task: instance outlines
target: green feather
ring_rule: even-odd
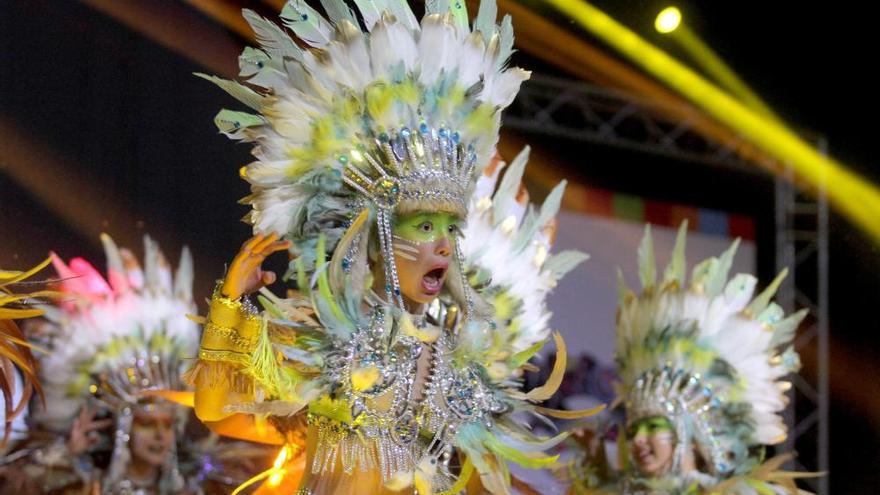
[[[523,467],[534,469],[539,469],[548,467],[554,464],[558,459],[559,455],[551,456],[536,455],[528,452],[524,452],[508,446],[499,441],[495,435],[488,431],[484,435],[483,441],[487,448],[499,456],[508,461],[513,462]]]
[[[323,235],[319,237],[316,252],[317,256],[316,261],[316,273],[318,273],[317,283],[319,292],[322,299],[332,313],[333,317],[341,322],[346,320],[345,316],[335,300],[335,298],[331,291],[328,276],[328,270],[324,269],[326,265],[325,244],[325,238]]]
[[[266,122],[262,117],[248,113],[222,109],[216,116],[214,120],[215,124],[220,132],[236,139],[241,137],[240,135],[244,129],[252,127],[263,126]]]
[[[464,0],[450,0],[450,11],[452,14],[454,24],[462,31],[468,31],[470,30],[467,6]]]
[[[281,13],[281,17],[283,24],[295,32],[299,38],[314,47],[322,47],[329,43],[333,40],[333,28],[317,11],[312,8],[303,0],[290,0],[285,5]]]
[[[720,257],[710,273],[706,285],[706,292],[709,297],[714,297],[720,294],[724,288],[737,250],[740,242],[738,237],[725,252]]]
[[[782,282],[788,274],[787,268],[781,271],[767,287],[767,288],[756,297],[747,308],[749,312],[756,315],[762,313],[775,294]]]
[[[512,360],[512,364],[514,368],[518,368],[525,364],[530,359],[539,351],[545,346],[545,342],[541,341],[534,344],[528,348],[513,355]]]
[[[549,257],[545,262],[542,269],[550,273],[554,278],[559,279],[583,262],[591,258],[588,254],[573,250],[567,250],[555,254]]]
[[[650,223],[645,226],[643,237],[637,251],[639,279],[643,289],[653,287],[656,283],[656,264]]]
[[[210,81],[238,100],[254,110],[259,111],[264,107],[265,97],[257,93],[251,89],[237,82],[201,73],[194,73],[194,75],[203,79]]]
[[[683,284],[685,280],[686,266],[685,255],[686,239],[688,227],[688,221],[684,220],[679,227],[671,259],[664,272],[664,283],[672,282],[674,281]]]
[[[630,294],[632,293],[625,280],[624,275],[622,270],[618,267],[616,271],[618,301],[621,302]]]

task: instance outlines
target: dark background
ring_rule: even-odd
[[[236,170],[249,161],[248,148],[218,135],[211,121],[218,108],[235,104],[218,89],[190,73],[207,70],[83,3],[70,0],[2,0],[0,12],[0,266],[21,268],[40,261],[51,248],[66,258],[81,255],[100,263],[102,256],[96,233],[106,230],[122,244],[135,246],[142,232],[157,236],[172,260],[183,243],[193,248],[198,272],[197,293],[206,295],[225,263],[249,234],[249,227],[237,221],[248,210],[234,201],[248,193]],[[875,58],[874,19],[858,2],[846,1],[815,8],[801,2],[705,1],[680,5],[687,21],[792,127],[827,137],[832,155],[876,182],[880,176],[874,153],[877,110],[876,77],[868,74]],[[880,436],[877,375],[880,341],[874,309],[880,305],[880,272],[876,245],[839,216],[831,217],[831,485],[834,493],[875,493],[880,485],[880,456],[874,447]],[[760,275],[766,279],[773,271],[773,182],[762,174],[744,174],[613,148],[525,135],[537,148],[552,152],[570,176],[592,185],[645,196],[748,214],[757,221]],[[638,0],[596,0],[596,5],[675,55],[674,46],[653,32],[653,17],[665,4]],[[155,4],[187,9],[187,17],[167,21],[207,27],[229,43],[220,47],[232,64],[243,39],[179,1],[149,1]],[[520,52],[517,63],[540,72],[563,74]],[[266,3],[240,1],[247,4],[266,10]],[[558,23],[578,29],[560,17]]]

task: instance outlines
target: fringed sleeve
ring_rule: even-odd
[[[260,317],[255,307],[247,301],[229,299],[221,294],[218,286],[211,299],[208,317],[204,327],[197,363],[187,372],[184,379],[196,389],[196,412],[201,417],[205,414],[210,417],[221,414],[228,405],[246,400],[254,395],[254,380],[243,371],[249,364],[258,340],[260,328]]]

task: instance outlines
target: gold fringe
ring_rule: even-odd
[[[234,392],[244,394],[252,394],[254,390],[254,380],[242,372],[239,366],[228,361],[212,360],[200,360],[194,366],[184,373],[183,378],[184,382],[194,387],[221,388]]]

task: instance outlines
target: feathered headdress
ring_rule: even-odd
[[[479,288],[480,295],[492,304],[496,327],[488,354],[482,361],[494,378],[507,377],[531,358],[550,338],[550,314],[546,302],[549,293],[566,273],[589,257],[576,250],[550,254],[554,238],[557,215],[566,183],[562,181],[554,188],[540,207],[529,204],[529,196],[521,182],[530,151],[527,146],[508,166],[498,158],[478,178],[463,236],[462,245],[466,271],[473,286]],[[499,186],[498,178],[506,166],[506,170]]]
[[[106,279],[90,264],[80,257],[66,263],[53,253],[50,258],[61,280],[58,289],[63,298],[58,306],[47,308],[46,317],[50,323],[48,333],[51,352],[42,363],[48,403],[47,416],[67,422],[80,406],[85,396],[92,395],[115,410],[138,405],[141,391],[155,389],[180,389],[180,375],[183,359],[195,357],[198,347],[199,328],[185,316],[195,311],[192,295],[193,270],[191,256],[187,248],[183,249],[176,275],[172,276],[171,268],[158,246],[151,238],[145,236],[145,265],[143,270],[130,250],[118,248],[107,234],[101,236],[108,262],[108,274]]]
[[[752,275],[739,274],[727,279],[738,241],[718,258],[711,258],[695,265],[689,285],[685,281],[684,248],[686,229],[686,223],[680,229],[671,261],[658,282],[649,228],[639,249],[639,276],[642,286],[641,294],[632,293],[622,282],[618,314],[616,358],[623,384],[622,391],[629,424],[649,416],[664,416],[671,420],[678,433],[677,462],[691,443],[696,445],[709,473],[718,480],[754,465],[750,450],[753,446],[778,444],[785,438],[786,428],[780,415],[787,402],[785,392],[790,385],[781,379],[799,368],[799,359],[791,344],[798,325],[807,312],[802,311],[785,318],[782,309],[770,301],[785,274],[780,274],[765,291],[752,298],[757,280]]]
[[[471,26],[463,0],[426,1],[426,14],[419,23],[405,0],[356,0],[364,26],[343,0],[320,0],[329,20],[301,0],[290,0],[282,10],[282,28],[245,9],[244,15],[254,30],[261,47],[245,49],[239,60],[244,84],[204,75],[258,114],[222,110],[214,120],[222,132],[233,139],[255,143],[253,154],[258,159],[240,172],[253,188],[246,202],[254,207],[248,217],[256,232],[276,231],[293,242],[295,252],[307,272],[312,271],[319,236],[326,236],[325,253],[331,254],[351,223],[365,207],[374,213],[385,260],[393,260],[390,229],[394,215],[414,210],[450,212],[465,216],[476,176],[489,161],[498,137],[501,110],[511,103],[528,72],[504,67],[512,52],[513,36],[510,17],[497,26],[495,0],[484,0]],[[385,263],[388,299],[401,301],[393,263]],[[291,40],[285,28],[291,30],[306,48]]]
[[[114,413],[116,421],[112,459],[104,484],[111,492],[124,478],[129,460],[128,441],[134,413],[138,408],[150,409],[157,406],[155,399],[142,395],[149,390],[182,390],[181,374],[184,370],[184,360],[196,356],[199,336],[198,326],[185,316],[195,311],[192,295],[193,272],[192,259],[188,249],[184,247],[176,275],[156,243],[149,236],[144,237],[145,254],[143,270],[130,250],[118,248],[111,238],[105,234],[101,237],[107,259],[108,270],[106,279],[83,258],[74,258],[67,264],[54,254],[50,257],[60,279],[59,288],[62,298],[56,306],[45,308],[49,326],[45,330],[51,352],[43,361],[42,372],[46,394],[47,408],[39,419],[48,427],[67,431],[77,410],[91,397]],[[176,451],[171,451],[160,481],[162,493],[179,489],[182,482],[177,467]]]

